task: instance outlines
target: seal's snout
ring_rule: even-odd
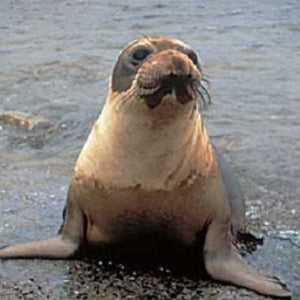
[[[162,101],[164,96],[171,93],[180,103],[184,104],[195,99],[196,99],[196,89],[200,79],[200,73],[199,71],[191,60],[187,55],[176,50],[165,50],[151,55],[144,63],[141,67],[137,75],[137,84],[140,96],[145,99],[145,101],[150,108],[155,108]]]

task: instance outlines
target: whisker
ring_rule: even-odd
[[[194,85],[194,89],[199,97],[198,96],[199,101],[200,109],[206,109],[209,107],[207,106],[211,104],[211,97],[209,92],[207,88],[202,84],[201,85],[201,80],[200,82],[196,82],[198,83]]]
[[[211,98],[211,96],[209,92],[205,86],[201,84],[201,81],[199,87],[201,87],[201,88],[204,92],[206,95],[208,100],[208,104],[211,104],[212,103]]]
[[[204,76],[202,79],[201,77],[201,81],[203,81],[209,85],[210,85],[210,82],[208,78]]]
[[[201,99],[197,98],[199,99],[199,104],[201,109],[206,108],[207,104],[206,106],[206,101],[202,93],[201,92],[201,91],[198,87],[197,89],[197,94],[199,95]]]

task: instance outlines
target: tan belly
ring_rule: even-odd
[[[226,205],[220,185],[216,186],[216,182],[209,180],[210,184],[204,184],[203,179],[200,178],[192,184],[186,183],[171,191],[147,191],[139,187],[123,189],[108,189],[102,188],[97,185],[88,188],[89,192],[84,194],[86,199],[81,199],[80,205],[87,219],[87,239],[91,242],[95,243],[104,241],[109,242],[118,242],[139,234],[148,233],[158,233],[179,241],[185,244],[193,244],[197,235],[208,222],[221,212],[224,213]]]

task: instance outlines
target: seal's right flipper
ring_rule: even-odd
[[[231,243],[230,232],[224,223],[222,224],[215,222],[210,225],[206,237],[204,248],[204,260],[206,269],[209,275],[214,279],[250,289],[264,295],[283,298],[291,298],[292,294],[278,279],[261,275],[248,264],[240,255]]]
[[[0,259],[17,258],[52,258],[59,259],[59,258],[63,259],[68,258],[74,255],[77,250],[79,246],[77,243],[61,236],[58,236],[53,238],[45,240],[30,242],[6,247],[0,250]]]
[[[6,247],[0,250],[0,259],[17,258],[35,258],[64,259],[69,258],[75,255],[79,248],[82,242],[84,234],[84,218],[82,213],[80,209],[76,206],[68,204],[66,212],[66,217],[60,234],[56,237],[50,239],[19,244]]]

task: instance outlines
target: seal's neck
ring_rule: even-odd
[[[155,110],[150,110],[144,105],[134,105],[129,109],[122,109],[118,106],[108,101],[105,106],[99,118],[96,122],[87,142],[84,147],[77,163],[76,172],[82,173],[84,171],[88,176],[92,176],[109,185],[123,187],[141,186],[146,189],[161,189],[166,190],[171,189],[187,181],[191,182],[198,175],[207,176],[210,171],[213,161],[213,151],[199,113],[194,103],[189,103],[183,106],[179,103],[165,99],[161,105]]]

